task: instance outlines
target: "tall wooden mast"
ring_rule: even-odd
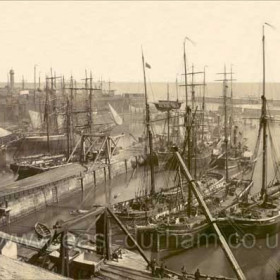
[[[170,110],[168,110],[167,113],[167,145],[169,148],[170,144]],[[167,84],[167,100],[169,103],[169,84]]]
[[[228,168],[228,107],[228,92],[228,81],[233,81],[232,76],[232,72],[227,73],[226,70],[226,66],[224,66],[224,72],[222,73],[217,73],[223,75],[223,79],[221,80],[216,80],[218,81],[222,81],[223,83],[223,91],[224,111],[224,134],[225,152],[225,178],[227,183],[229,179]],[[229,73],[231,76],[228,80],[227,76]],[[226,195],[228,191],[227,189],[226,193]]]
[[[143,66],[144,86],[145,101],[146,111],[146,127],[148,135],[149,147],[149,160],[151,176],[151,188],[150,193],[152,196],[155,192],[155,177],[153,159],[153,141],[151,128],[150,121],[150,112],[149,108],[147,92],[146,75],[145,69],[146,65],[144,57],[143,50],[142,51],[142,62]]]
[[[68,96],[66,96],[67,100],[66,115],[67,121],[67,130],[66,128],[67,134],[67,160],[69,160],[69,156],[70,157],[73,145],[73,117],[72,119],[73,113],[73,86],[74,88],[73,82],[73,78],[71,75],[70,84],[70,97]],[[64,86],[65,88],[65,84],[63,82]],[[63,80],[64,82],[64,79]]]
[[[202,105],[202,135],[201,139],[202,137],[202,142],[204,142],[204,128],[205,112],[205,95],[206,79],[206,72],[205,70],[207,66],[204,66],[203,77],[203,90]]]
[[[263,27],[262,47],[263,51],[263,87],[262,104],[262,108],[261,125],[263,128],[263,154],[262,175],[262,181],[261,198],[264,198],[266,201],[266,197],[267,177],[267,116],[266,105],[265,88],[266,90],[265,84],[266,80],[265,79],[265,39],[264,24]]]
[[[48,81],[48,77],[46,77],[46,94],[45,111],[45,118],[46,124],[47,140],[47,144],[48,152],[50,152],[50,144],[49,133],[50,135],[49,126],[49,90]]]
[[[89,100],[89,109],[90,113],[89,118],[90,126],[89,124],[90,128],[90,133],[93,133],[93,117],[92,102],[93,87],[93,83],[92,72],[90,72],[90,85]]]
[[[184,56],[184,65],[185,89],[185,100],[186,104],[185,111],[185,131],[186,129],[185,135],[187,142],[188,149],[187,158],[187,164],[188,170],[191,170],[191,159],[192,155],[191,150],[191,134],[190,136],[191,130],[189,126],[190,124],[189,114],[188,101],[188,89],[187,74],[187,70],[186,51],[185,45],[186,43],[186,39],[188,38],[185,38],[183,46]],[[190,186],[188,186],[188,195],[187,214],[189,218],[191,215],[191,214],[192,194]],[[184,149],[185,151],[185,146],[187,145],[184,145]]]
[[[231,77],[230,86],[231,89],[230,94],[230,107],[231,105],[230,114],[230,134],[229,132],[230,138],[230,142],[231,146],[233,145],[232,136],[232,130],[234,126],[234,113],[233,109],[234,111],[233,104],[233,79],[232,64],[231,66],[230,73]],[[235,134],[235,129],[234,132]],[[234,138],[235,140],[235,137]]]
[[[224,66],[224,75],[223,88],[224,106],[224,130],[225,154],[226,159],[225,163],[226,181],[227,183],[229,178],[228,169],[228,135],[227,130],[228,124],[227,107],[227,88],[228,88],[226,76],[226,66]]]
[[[36,108],[36,103],[35,105],[36,99],[36,70],[37,64],[35,64],[34,67],[34,105]]]
[[[186,47],[185,49],[186,39],[188,38],[185,38],[183,46],[184,58],[184,74],[185,80],[184,78],[185,84],[184,83],[185,89],[185,100],[186,104],[185,111],[185,124],[186,132],[185,137],[187,137],[188,153],[188,157],[187,166],[190,171],[191,169],[191,156],[190,139],[189,117],[188,98],[188,88],[187,75],[187,71],[186,52]],[[189,192],[190,197],[191,196],[191,192]],[[185,147],[184,148],[185,150]]]

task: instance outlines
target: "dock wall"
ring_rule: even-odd
[[[116,162],[115,162],[110,165],[96,166],[93,170],[81,165],[77,169],[75,172],[65,178],[54,177],[53,170],[24,179],[27,180],[31,178],[34,180],[34,176],[38,176],[38,180],[40,181],[40,176],[48,176],[49,180],[47,182],[42,179],[42,183],[35,187],[25,188],[21,189],[20,182],[22,181],[18,181],[18,188],[11,192],[7,193],[0,193],[0,225],[12,222],[24,216],[48,206],[59,204],[60,200],[78,191],[84,191],[91,187],[112,179],[117,176],[132,170],[132,163],[134,156],[133,157]]]

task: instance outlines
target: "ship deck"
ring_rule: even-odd
[[[81,172],[85,172],[89,166],[92,172],[107,165],[103,163],[95,163],[94,165],[90,165],[84,166],[78,163],[73,163],[67,165],[56,168],[24,179],[7,184],[0,185],[0,197],[8,196],[12,194],[25,192],[34,189],[39,188],[44,185],[49,184],[70,178],[79,176]],[[135,151],[133,152],[129,150],[123,150],[117,155],[113,156],[111,163],[116,163],[114,162],[122,161],[128,158],[133,154],[134,156],[140,154],[140,151]]]
[[[33,176],[5,185],[0,186],[0,197],[8,196],[8,195],[31,190],[37,188],[41,187],[42,185],[49,184],[72,177],[79,175],[83,171],[85,170],[85,167],[77,163],[68,165],[59,167],[60,168],[53,169],[43,173]]]

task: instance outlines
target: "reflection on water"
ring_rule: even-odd
[[[135,193],[141,188],[145,187],[149,182],[144,175],[143,169],[139,169],[136,173],[129,172],[96,187],[92,186],[84,194],[80,193],[75,193],[69,198],[63,201],[57,206],[52,206],[37,212],[26,217],[22,220],[2,229],[8,232],[20,234],[29,233],[33,232],[34,224],[39,221],[52,227],[58,219],[66,220],[72,218],[69,212],[76,209],[85,209],[90,208],[92,204],[102,204],[109,201],[116,202],[134,197]],[[280,251],[278,248],[279,240],[279,236],[277,235],[268,241],[265,239],[258,240],[253,248],[246,248],[242,247],[232,250],[248,279],[275,279],[275,271],[280,265]],[[207,247],[194,248],[165,258],[165,263],[168,268],[179,271],[183,265],[191,272],[193,273],[198,267],[202,273],[209,274],[215,274],[233,277],[235,276],[228,262],[222,249],[218,246],[212,244]],[[257,128],[253,129],[246,125],[244,132],[244,137],[248,138],[247,144],[252,151],[256,141]],[[170,172],[157,174],[156,179],[157,189],[168,184],[172,184],[172,177]],[[257,164],[256,170],[255,181],[253,192],[260,191],[261,175],[261,164]],[[280,134],[280,127],[276,123],[272,128],[274,136],[279,140]],[[272,162],[268,160],[268,182],[273,176]],[[141,134],[143,130],[140,130],[141,124],[138,126],[134,124],[134,129],[130,126],[132,133]],[[83,225],[85,229],[91,221],[87,221],[87,225]],[[167,254],[159,254],[158,258]],[[269,160],[272,156],[269,152]]]
[[[234,254],[246,276],[249,280],[262,279],[267,280],[276,279],[275,273],[280,267],[280,256],[279,243],[280,241],[279,234],[278,234],[268,240],[266,238],[257,240],[255,245],[251,248],[245,248],[242,246],[237,249],[233,249]],[[183,265],[193,273],[198,267],[203,273],[223,275],[230,277],[234,277],[235,275],[221,248],[211,245],[206,248],[194,248],[166,259],[165,261],[167,266],[175,270],[180,270]],[[244,137],[248,138],[247,145],[253,152],[258,132],[258,126],[254,129],[250,128],[250,126],[245,126],[243,131]],[[252,192],[253,193],[259,192],[261,187],[261,175],[262,165],[257,163],[254,178],[254,186]],[[268,148],[268,182],[273,179],[274,175],[271,153],[271,145]],[[280,139],[280,128],[278,124],[271,124],[271,131],[275,140],[275,143],[278,143],[277,139]],[[261,154],[259,154],[260,156],[258,160],[260,164],[262,159]]]

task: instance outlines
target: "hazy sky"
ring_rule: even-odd
[[[166,2],[140,2],[134,1],[114,2],[45,2],[32,2],[0,2],[0,80],[5,82],[9,68],[14,67],[16,75],[16,80],[20,80],[22,75],[27,79],[33,81],[33,64],[38,64],[38,72],[45,73],[52,67],[58,74],[62,73],[69,77],[71,73],[79,79],[83,77],[85,68],[92,69],[95,78],[110,79],[116,81],[142,81],[141,50],[143,44],[146,59],[153,68],[149,71],[149,79],[153,81],[175,81],[176,75],[183,73],[183,40],[186,35],[196,42],[195,46],[187,43],[188,64],[194,63],[197,70],[201,70],[204,65],[208,65],[208,82],[217,79],[216,72],[221,72],[225,62],[229,68],[232,63],[238,81],[243,82],[261,81],[261,25],[266,21],[276,26],[276,30],[267,28],[267,80],[280,82],[280,2],[275,1],[223,2],[178,2],[174,1]]]

